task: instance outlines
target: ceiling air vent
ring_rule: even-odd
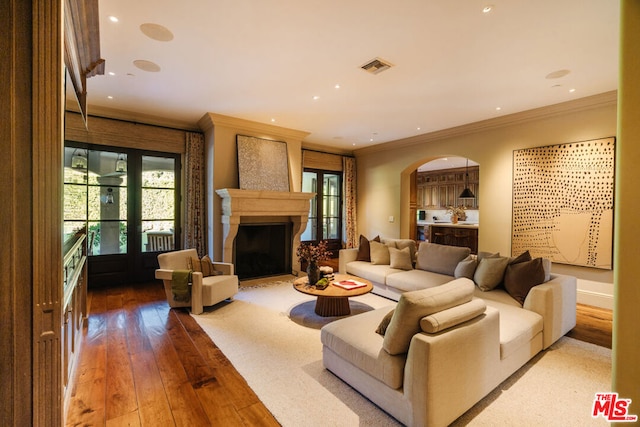
[[[386,61],[379,58],[376,58],[372,60],[361,66],[362,69],[368,72],[373,74],[377,74],[390,68],[392,64]]]

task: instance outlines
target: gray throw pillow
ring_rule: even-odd
[[[502,283],[506,268],[509,262],[509,258],[505,257],[492,257],[488,258],[484,258],[479,262],[474,275],[474,279],[473,279],[481,291],[488,291],[492,290]]]
[[[471,255],[459,262],[454,271],[454,277],[456,278],[465,277],[473,280],[474,276],[477,266],[477,261]]]

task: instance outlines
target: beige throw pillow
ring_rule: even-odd
[[[464,277],[436,287],[403,293],[400,298],[384,336],[383,347],[389,354],[394,355],[402,354],[407,352],[413,335],[421,331],[420,320],[424,317],[455,306],[471,301],[474,289],[474,283]]]
[[[371,240],[370,242],[370,249],[371,263],[375,265],[390,265],[390,258],[389,247],[384,244]]]
[[[404,249],[400,249],[389,247],[390,260],[390,264],[391,268],[395,268],[405,270],[412,270],[413,268],[410,249],[409,247],[405,247]]]

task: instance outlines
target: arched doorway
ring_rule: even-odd
[[[402,206],[401,213],[401,235],[420,241],[429,240],[429,227],[435,223],[451,225],[452,215],[452,207],[462,207],[460,226],[467,228],[479,227],[479,164],[471,159],[457,155],[448,155],[423,159],[414,163],[405,169],[401,175]],[[473,234],[477,243],[477,233]]]

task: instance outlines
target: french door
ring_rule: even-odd
[[[89,286],[97,286],[153,280],[158,253],[177,249],[179,245],[180,156],[176,154],[97,146],[90,146],[67,143],[65,147],[65,233],[71,233],[85,226],[87,233]]]
[[[304,169],[303,174],[302,192],[315,192],[316,196],[311,201],[307,227],[301,237],[301,241],[316,243],[323,240],[327,241],[327,247],[336,257],[341,246],[342,238],[342,173],[313,169]]]

